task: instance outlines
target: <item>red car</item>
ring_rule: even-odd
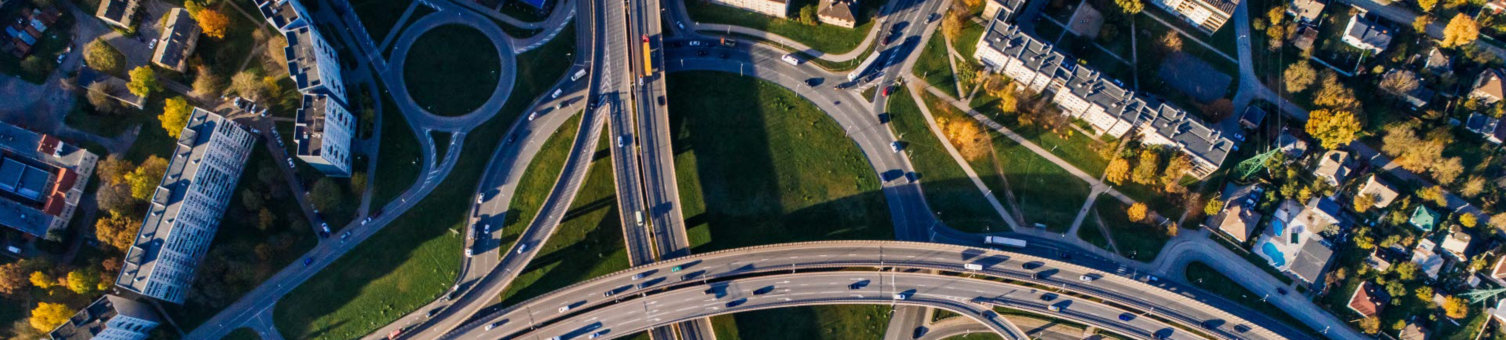
[[[883,89],[882,94],[882,95],[887,97],[888,96],[891,94],[891,90],[894,88],[891,86],[887,86]]]

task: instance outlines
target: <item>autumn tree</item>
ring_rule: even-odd
[[[1105,170],[1105,179],[1111,183],[1116,184],[1121,184],[1129,177],[1129,161],[1123,158],[1116,158],[1110,162]]]
[[[1380,322],[1378,318],[1374,316],[1370,316],[1364,318],[1360,320],[1360,326],[1366,335],[1367,334],[1373,335],[1379,332]]]
[[[1348,144],[1355,140],[1361,128],[1358,120],[1352,112],[1344,110],[1330,109],[1320,109],[1311,111],[1305,129],[1308,133],[1320,141],[1320,145],[1326,149],[1334,149]]]
[[[129,92],[139,97],[145,98],[149,96],[151,92],[155,91],[159,89],[159,83],[156,77],[155,71],[151,68],[147,66],[139,66],[129,72],[130,80],[127,84],[127,88]]]
[[[86,99],[97,113],[114,113],[119,112],[121,106],[117,100],[110,96],[117,88],[112,83],[104,82],[95,82],[86,87]]]
[[[259,210],[257,217],[257,228],[263,231],[268,231],[275,224],[276,220],[276,216],[269,210],[264,207]]]
[[[1428,26],[1431,25],[1434,20],[1434,18],[1430,15],[1423,14],[1425,15],[1417,15],[1412,24],[1412,26],[1416,32],[1425,32]]]
[[[1358,212],[1363,213],[1374,207],[1376,200],[1376,195],[1372,194],[1366,194],[1362,193],[1356,195],[1353,201],[1353,209]]]
[[[18,261],[0,265],[0,296],[13,296],[29,287],[27,272],[23,266],[23,262]]]
[[[1375,248],[1375,241],[1374,237],[1370,235],[1370,231],[1368,227],[1358,227],[1351,235],[1351,239],[1358,248],[1365,250],[1369,250]]]
[[[989,150],[989,141],[986,134],[975,121],[968,119],[958,120],[941,117],[936,119],[938,125],[949,142],[966,160],[976,160],[986,155]],[[951,110],[949,107],[942,110]]]
[[[104,38],[98,38],[85,45],[84,58],[86,64],[93,69],[106,73],[118,75],[123,72],[124,62],[124,55],[118,50],[106,42]]]
[[[223,82],[220,77],[212,72],[209,67],[201,65],[196,68],[196,75],[192,85],[192,90],[195,95],[202,97],[210,97],[219,95],[223,90]],[[281,54],[280,49],[278,54]]]
[[[1144,4],[1139,0],[1115,0],[1115,3],[1118,4],[1122,12],[1126,14],[1133,15],[1140,13],[1144,9]]]
[[[1215,198],[1208,201],[1204,207],[1203,211],[1206,215],[1211,216],[1217,215],[1218,213],[1222,211],[1225,205],[1225,202],[1221,200]]]
[[[1476,226],[1478,222],[1476,215],[1465,212],[1467,213],[1462,213],[1457,217],[1459,224],[1467,228],[1472,228]]]
[[[163,112],[158,116],[161,126],[167,133],[171,137],[176,139],[187,124],[190,115],[193,109],[188,103],[184,97],[180,96],[176,97],[165,99]]]
[[[1427,302],[1431,301],[1434,291],[1432,287],[1426,286],[1422,286],[1414,290],[1414,295],[1418,300],[1423,302]]]
[[[193,16],[198,23],[204,35],[218,39],[223,39],[230,25],[230,21],[229,17],[213,9],[203,9]]]
[[[1416,196],[1426,202],[1430,202],[1437,206],[1447,206],[1447,201],[1446,196],[1442,188],[1435,185],[1418,189]]]
[[[1461,319],[1467,316],[1468,312],[1468,300],[1455,296],[1448,296],[1444,301],[1443,306],[1446,316],[1453,319]]]
[[[102,242],[118,250],[124,252],[131,246],[140,227],[140,223],[134,218],[128,215],[112,211],[96,220],[95,231],[96,237]]]
[[[1479,176],[1470,176],[1462,186],[1459,191],[1461,194],[1467,197],[1477,197],[1486,190],[1486,179]]]
[[[261,76],[250,70],[239,72],[232,77],[229,90],[249,100],[256,101],[261,99],[265,90],[264,84],[261,80]]]
[[[133,171],[123,177],[126,183],[130,186],[132,197],[142,200],[149,199],[165,174],[169,163],[164,159],[155,155],[152,155]]]
[[[1293,93],[1302,92],[1315,82],[1317,78],[1317,72],[1312,67],[1308,61],[1305,60],[1289,65],[1283,73],[1286,84],[1286,90]]]
[[[1394,70],[1384,74],[1379,84],[1380,88],[1389,92],[1394,95],[1401,96],[1411,92],[1419,87],[1418,79],[1414,72],[1407,70]]]
[[[1419,8],[1424,12],[1430,12],[1435,5],[1437,4],[1437,0],[1417,0],[1416,2]],[[1420,33],[1423,30],[1419,30]]]
[[[57,279],[44,271],[32,271],[28,278],[31,285],[40,289],[47,290],[57,286]]]
[[[1445,27],[1442,40],[1439,45],[1446,48],[1468,45],[1475,41],[1479,35],[1479,27],[1475,20],[1463,13],[1459,13],[1454,16]]]
[[[60,303],[41,302],[31,311],[31,315],[28,321],[32,328],[42,332],[49,332],[69,319],[75,312],[64,305]]]
[[[1147,212],[1148,208],[1144,203],[1136,202],[1129,207],[1126,211],[1127,216],[1131,221],[1138,222],[1145,222],[1147,218]]]
[[[1333,109],[1340,109],[1352,111],[1358,110],[1359,104],[1352,89],[1349,88],[1339,81],[1336,74],[1332,72],[1325,72],[1322,77],[1320,87],[1318,91],[1314,96],[1313,103],[1321,107]]]
[[[1166,236],[1174,238],[1179,234],[1180,229],[1177,223],[1173,222],[1165,224],[1164,228]]]
[[[267,45],[265,50],[266,56],[270,58],[276,65],[284,65],[287,63],[285,49],[288,45],[286,39],[278,35],[275,35],[267,40]]]
[[[99,272],[93,268],[84,268],[74,270],[68,273],[66,277],[67,287],[72,292],[83,295],[88,295],[93,293],[98,290],[101,280]]]
[[[1131,175],[1132,181],[1139,184],[1150,184],[1154,183],[1159,169],[1159,153],[1151,149],[1147,149],[1140,152],[1137,163]]]
[[[1419,269],[1416,263],[1403,261],[1405,262],[1400,262],[1393,266],[1392,269],[1397,275],[1398,279],[1406,281],[1414,280]]]
[[[949,39],[960,36],[967,19],[962,13],[954,10],[947,12],[942,21],[941,25],[942,33]]]
[[[1502,212],[1491,216],[1489,220],[1489,224],[1493,227],[1500,229],[1506,229],[1506,212]]]
[[[1441,162],[1432,164],[1431,170],[1434,177],[1440,184],[1450,184],[1456,181],[1458,177],[1464,172],[1462,161],[1459,157],[1450,157]]]
[[[1158,46],[1162,49],[1163,53],[1170,54],[1182,51],[1183,45],[1183,41],[1180,35],[1174,31],[1167,31],[1158,41]]]

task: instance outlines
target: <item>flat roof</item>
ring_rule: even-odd
[[[324,135],[327,106],[331,104],[326,95],[320,94],[305,94],[302,101],[302,105],[297,111],[295,118],[295,131],[294,136],[298,155],[319,155],[322,150]]]
[[[156,322],[159,320],[150,308],[139,302],[111,294],[107,294],[97,299],[85,308],[77,312],[66,322],[49,332],[49,336],[55,340],[86,340],[91,339],[108,327],[106,323],[117,315],[123,315],[134,318]]]
[[[174,8],[168,16],[168,23],[166,32],[164,32],[162,42],[158,45],[154,55],[153,61],[159,64],[167,66],[181,71],[185,66],[183,62],[192,50],[194,41],[200,33],[197,23],[188,15],[186,10],[179,8]]]
[[[51,204],[53,209],[62,210],[59,204],[73,205],[67,201],[52,202],[56,189],[66,192],[82,186],[73,182],[59,183],[69,188],[54,188],[59,179],[68,176],[59,176],[69,170],[77,172],[78,178],[87,181],[87,176],[92,174],[92,160],[96,158],[92,153],[60,141],[55,137],[38,133],[8,124],[0,124],[0,226],[9,227],[36,236],[45,236],[59,218],[47,212],[47,204]]]

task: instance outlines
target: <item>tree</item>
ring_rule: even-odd
[[[155,91],[159,88],[159,84],[153,69],[146,66],[139,66],[129,72],[130,82],[126,85],[129,92],[139,97],[145,98],[149,96],[151,92]]]
[[[1217,215],[1218,213],[1222,211],[1225,205],[1225,202],[1221,200],[1215,198],[1208,201],[1205,205],[1203,210],[1206,215],[1211,216]]]
[[[1466,212],[1461,214],[1457,217],[1459,224],[1467,228],[1472,228],[1476,226],[1478,222],[1477,216],[1471,213]]]
[[[1466,182],[1462,186],[1459,192],[1466,197],[1476,197],[1485,191],[1486,179],[1479,176],[1470,176]]]
[[[1415,296],[1419,301],[1423,302],[1427,302],[1431,301],[1434,291],[1431,286],[1422,286],[1414,290]]]
[[[1468,45],[1475,41],[1479,35],[1479,27],[1475,20],[1463,13],[1459,13],[1454,16],[1445,27],[1443,34],[1443,39],[1440,43],[1440,46],[1447,48]]]
[[[204,35],[218,39],[223,39],[227,31],[230,24],[229,17],[213,9],[202,9],[193,17],[198,23]]]
[[[261,99],[264,91],[264,85],[258,74],[253,71],[248,70],[237,73],[233,76],[231,80],[230,90],[243,97],[249,100],[256,101]]]
[[[1314,96],[1313,102],[1320,107],[1353,111],[1359,110],[1359,104],[1352,90],[1339,81],[1336,74],[1332,72],[1325,72],[1322,78],[1321,85],[1318,92]]]
[[[1498,229],[1506,229],[1506,212],[1494,214],[1489,220],[1489,224],[1494,227]]]
[[[28,277],[25,269],[20,261],[0,265],[0,296],[13,296],[18,293],[29,287]]]
[[[1358,212],[1363,213],[1374,207],[1376,201],[1377,199],[1375,194],[1366,194],[1362,193],[1356,195],[1353,201],[1353,209]]]
[[[149,199],[154,192],[156,187],[161,181],[169,164],[166,160],[153,154],[132,172],[124,176],[125,182],[130,186],[132,197],[142,200]]]
[[[1370,235],[1368,227],[1357,227],[1351,236],[1351,239],[1359,249],[1368,250],[1375,248],[1375,239]]]
[[[287,43],[286,39],[280,36],[275,35],[267,40],[267,45],[265,51],[267,56],[277,65],[284,65],[287,63],[285,49],[287,47]]]
[[[32,328],[42,332],[49,332],[69,319],[76,312],[61,303],[40,302],[31,312],[29,323]]]
[[[55,278],[43,271],[34,271],[29,275],[28,279],[32,286],[45,290],[47,290],[57,286],[57,282]]]
[[[102,38],[98,38],[85,45],[84,54],[85,63],[90,67],[101,72],[118,75],[123,72],[124,58],[123,54],[109,44]]]
[[[1399,96],[1404,95],[1414,90],[1419,87],[1418,79],[1413,71],[1405,70],[1395,70],[1384,74],[1380,82],[1379,86],[1392,94]]]
[[[1177,185],[1179,181],[1187,170],[1191,168],[1191,161],[1183,154],[1179,153],[1175,153],[1169,157],[1167,165],[1162,172],[1161,182],[1166,186]]]
[[[74,270],[68,273],[66,279],[68,289],[73,292],[82,295],[88,295],[95,292],[101,280],[99,272],[96,269],[92,268],[86,268]]]
[[[1131,221],[1138,222],[1144,222],[1148,216],[1147,217],[1147,212],[1148,208],[1144,203],[1136,202],[1129,207],[1126,211],[1127,216]]]
[[[1165,233],[1168,237],[1172,237],[1172,238],[1176,237],[1179,233],[1180,229],[1176,222],[1170,222],[1165,225]]]
[[[120,108],[119,102],[110,96],[116,88],[109,83],[105,82],[94,82],[87,87],[86,98],[95,111],[99,113],[116,113]]]
[[[1183,45],[1183,41],[1180,35],[1174,31],[1168,31],[1158,40],[1158,44],[1164,53],[1169,54],[1181,52]]]
[[[1137,160],[1137,163],[1131,175],[1132,181],[1139,184],[1150,184],[1154,182],[1159,169],[1159,153],[1151,149],[1142,150]]]
[[[1348,144],[1355,140],[1361,128],[1359,122],[1352,112],[1343,110],[1318,109],[1310,112],[1310,116],[1305,128],[1308,133],[1319,140],[1322,147],[1326,149],[1334,149]]]
[[[196,96],[205,97],[211,97],[219,95],[223,89],[222,80],[211,71],[209,67],[200,65],[196,69],[196,75],[192,85],[193,92]],[[282,49],[278,48],[279,54],[281,54]]]
[[[1293,93],[1302,92],[1315,82],[1317,77],[1317,72],[1312,67],[1308,61],[1305,60],[1289,65],[1283,73],[1286,84],[1286,90]]]
[[[185,98],[180,96],[176,97],[165,99],[163,112],[158,116],[161,126],[171,138],[177,138],[186,125],[193,109],[188,103]]]
[[[313,201],[313,206],[320,211],[328,211],[336,207],[340,202],[344,200],[342,191],[334,181],[326,177],[316,181],[311,190],[310,195]]]
[[[1360,326],[1365,333],[1373,335],[1379,332],[1380,322],[1378,318],[1374,316],[1370,316],[1360,320]]]
[[[804,24],[813,26],[818,25],[819,22],[816,14],[817,10],[817,5],[813,3],[803,6],[799,11],[799,21]]]
[[[1443,306],[1445,311],[1445,315],[1453,319],[1461,319],[1467,316],[1468,312],[1468,301],[1462,298],[1455,296],[1450,296],[1445,299]]]
[[[1435,185],[1419,189],[1416,195],[1425,202],[1430,202],[1437,206],[1447,206],[1447,201],[1443,191],[1440,187]]]
[[[1393,266],[1392,270],[1397,274],[1399,279],[1405,281],[1409,281],[1415,278],[1418,271],[1418,266],[1415,262],[1402,261]]]
[[[1417,4],[1420,9],[1424,12],[1430,12],[1435,5],[1437,4],[1437,0],[1416,0]],[[1419,30],[1419,32],[1423,32],[1423,30]]]
[[[264,207],[259,210],[258,215],[257,225],[258,229],[264,231],[268,231],[276,221],[276,216]]]
[[[1419,15],[1413,20],[1412,26],[1416,32],[1426,32],[1427,26],[1431,25],[1434,20],[1434,18],[1430,15],[1423,14],[1425,15]],[[1437,1],[1435,0],[1423,0],[1426,1]]]
[[[1118,4],[1122,12],[1126,14],[1133,15],[1140,13],[1143,9],[1144,5],[1141,1],[1137,0],[1115,0],[1115,3]]]
[[[956,11],[949,11],[943,19],[941,25],[942,32],[946,38],[959,37],[967,19],[964,15]]]
[[[1432,164],[1431,171],[1435,179],[1442,184],[1451,184],[1457,180],[1464,170],[1460,157],[1449,157],[1443,161]]]
[[[265,202],[259,192],[250,189],[246,189],[241,191],[242,205],[245,211],[256,211],[262,209]]]
[[[1105,179],[1111,183],[1116,184],[1122,184],[1124,180],[1128,178],[1129,172],[1129,161],[1123,158],[1116,158],[1110,162],[1105,170]]]
[[[95,231],[96,237],[102,242],[114,248],[123,252],[127,250],[132,244],[140,227],[139,221],[125,214],[115,212],[111,211],[108,216],[104,216],[96,220]]]

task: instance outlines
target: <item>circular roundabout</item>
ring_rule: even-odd
[[[505,33],[496,25],[476,25],[468,13],[453,13],[440,12],[420,18],[396,40],[389,66],[389,76],[397,81],[387,87],[404,111],[424,112],[437,128],[462,130],[478,125],[497,113],[506,101],[514,85],[516,59]]]

